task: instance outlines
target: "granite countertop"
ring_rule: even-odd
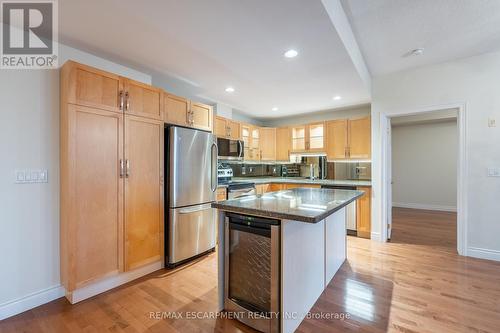
[[[342,186],[362,186],[371,187],[371,181],[363,180],[332,180],[328,179],[318,180],[311,180],[306,178],[300,177],[233,177],[233,181],[237,182],[241,181],[250,182],[257,184],[278,183],[282,183],[311,184],[323,185]]]
[[[221,210],[250,215],[279,219],[295,220],[310,223],[316,223],[324,219],[328,216],[352,202],[363,195],[364,191],[350,190],[326,189],[300,188],[267,193],[260,195],[252,195],[224,201],[212,203],[212,207]]]

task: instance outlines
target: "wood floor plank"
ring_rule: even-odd
[[[311,311],[312,318],[306,318],[297,330],[302,333],[345,332],[455,333],[459,332],[492,333],[500,332],[500,263],[458,256],[456,252],[456,214],[398,208],[394,209],[393,235],[390,243],[377,243],[363,238],[348,237],[348,259],[315,304]],[[130,283],[72,306],[64,299],[57,300],[0,322],[0,333],[27,332],[39,333],[68,332],[124,332],[128,333],[147,332],[221,332],[238,333],[255,331],[236,321],[222,318],[186,319],[186,313],[215,313],[217,306],[217,263],[215,253],[175,270],[162,270]],[[185,318],[152,318],[151,313],[182,313]],[[322,314],[343,314],[349,319],[324,318]]]

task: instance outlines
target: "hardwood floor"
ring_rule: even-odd
[[[456,254],[456,214],[405,209],[395,209],[392,242],[383,244],[360,238],[348,237],[348,259],[312,309],[311,316],[345,314],[348,319],[308,318],[299,327],[298,332],[430,332],[435,333],[458,332],[495,333],[500,331],[500,263],[477,259],[461,257]],[[126,285],[73,306],[63,298],[0,322],[0,332],[224,332],[255,332],[247,327],[233,320],[216,318],[186,319],[187,314],[192,317],[207,311],[215,311],[217,299],[216,272],[216,258],[214,254],[174,271],[160,271]],[[169,311],[182,315],[182,319],[167,318],[162,320],[151,317],[162,311]]]

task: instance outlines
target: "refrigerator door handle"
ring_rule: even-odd
[[[218,184],[217,169],[217,161],[218,147],[215,141],[212,145],[211,150],[211,169],[212,167],[211,173],[212,171],[211,178],[211,183],[212,187],[211,189],[214,193],[217,189]],[[215,151],[214,153],[214,149],[215,147]]]
[[[206,205],[194,206],[196,207],[180,208],[179,210],[179,214],[188,214],[206,210],[209,209],[211,209],[211,204],[204,204]]]

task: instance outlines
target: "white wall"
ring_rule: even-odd
[[[407,124],[392,127],[392,186],[393,206],[426,209],[435,209],[452,211],[456,210],[457,180],[457,159],[458,137],[456,120],[427,123]]]
[[[34,305],[61,295],[59,271],[59,70],[0,70],[0,99],[1,103],[0,122],[0,154],[3,158],[0,164],[0,259],[2,266],[0,280],[0,319],[17,311],[23,311],[26,304]],[[61,45],[58,53],[61,66],[68,58],[147,83],[151,82],[150,76],[77,50]],[[49,182],[45,184],[14,184],[14,169],[49,169]]]
[[[487,178],[487,167],[500,167],[500,127],[488,128],[488,117],[496,117],[497,122],[500,118],[500,53],[496,52],[431,66],[423,67],[378,77],[373,80],[372,99],[372,127],[373,193],[372,228],[375,238],[382,229],[381,219],[382,215],[381,197],[382,193],[382,149],[380,114],[385,113],[390,115],[405,112],[414,112],[435,106],[458,103],[464,103],[466,112],[466,136],[467,172],[464,177],[467,185],[466,201],[467,205],[466,218],[468,222],[467,241],[469,255],[486,257],[500,260],[500,219],[500,206],[498,202],[500,195],[500,178]]]

